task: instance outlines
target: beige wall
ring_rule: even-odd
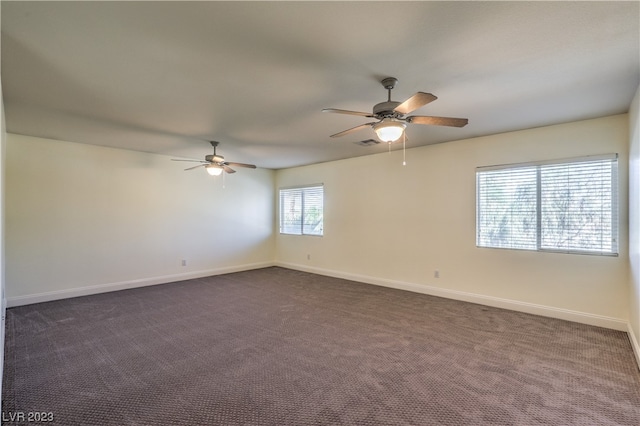
[[[272,264],[274,249],[274,171],[264,169],[244,170],[225,178],[226,189],[222,187],[222,177],[212,178],[203,170],[183,172],[184,164],[173,162],[166,156],[9,134],[6,149],[6,276],[8,302],[12,305],[189,278]],[[188,262],[186,266],[181,265],[182,258]]]
[[[407,165],[403,167],[401,151],[277,171],[276,186],[281,187],[311,183],[324,183],[325,199],[325,235],[321,237],[277,235],[277,262],[285,266],[386,285],[580,321],[626,330],[629,313],[628,292],[627,168],[628,156],[628,115],[610,117],[483,137],[407,150]],[[620,196],[620,257],[543,253],[524,251],[475,248],[475,167],[481,166],[563,158],[619,152]],[[434,270],[439,270],[440,278],[434,278]]]
[[[629,115],[630,142],[629,167],[629,232],[630,236],[629,247],[629,252],[631,276],[629,292],[630,314],[630,335],[638,362],[640,366],[640,87],[639,87],[630,108]]]

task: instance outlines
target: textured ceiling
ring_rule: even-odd
[[[387,150],[385,144],[366,147],[353,143],[376,136],[370,128],[334,140],[328,136],[371,120],[363,117],[321,113],[328,107],[368,112],[388,95],[378,81],[390,75],[400,79],[391,97],[401,102],[419,90],[435,94],[440,99],[417,110],[416,114],[469,118],[466,128],[408,125],[408,147],[430,144],[627,112],[640,79],[639,2],[20,2],[2,1],[2,80],[7,128],[8,132],[199,159],[212,150],[206,140],[220,140],[219,152],[231,161],[254,163],[265,168],[281,168],[370,154]]]

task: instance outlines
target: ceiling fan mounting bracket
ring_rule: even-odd
[[[381,83],[385,89],[390,90],[394,88],[398,81],[396,78],[392,77],[388,77],[381,80]]]

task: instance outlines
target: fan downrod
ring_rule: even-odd
[[[380,81],[383,87],[388,90],[388,98],[386,102],[382,102],[377,104],[373,107],[373,114],[380,117],[384,117],[389,118],[398,116],[399,115],[393,111],[401,103],[399,102],[391,101],[391,90],[394,88],[398,81],[395,77],[387,77]]]

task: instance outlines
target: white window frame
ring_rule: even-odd
[[[538,162],[489,166],[476,168],[476,246],[483,248],[492,248],[580,254],[612,256],[618,256],[619,250],[618,242],[619,232],[618,204],[619,200],[618,189],[618,154],[613,154]],[[548,186],[544,186],[541,180],[541,173],[554,167],[569,166],[573,164],[588,163],[595,164],[599,162],[605,164],[611,164],[610,200],[611,204],[610,209],[604,209],[605,217],[610,218],[610,222],[606,222],[611,230],[611,243],[602,245],[599,250],[585,247],[579,248],[557,248],[545,247],[542,236],[546,230],[543,209],[542,193],[548,191]],[[530,220],[531,225],[535,222],[535,228],[531,227],[528,231],[535,230],[535,243],[534,245],[529,234],[528,241],[521,243],[532,247],[517,247],[521,240],[503,245],[493,244],[486,237],[487,228],[481,229],[485,222],[482,215],[492,212],[487,205],[483,213],[482,198],[487,192],[488,187],[481,187],[481,181],[484,176],[491,176],[491,172],[498,171],[508,172],[513,171],[517,175],[519,169],[523,174],[527,171],[535,173],[535,220]],[[601,227],[601,236],[608,235]],[[549,181],[550,186],[557,181]],[[533,180],[528,180],[530,185]]]
[[[321,183],[299,186],[287,187],[279,188],[279,192],[278,196],[279,202],[279,233],[285,235],[296,235],[315,236],[322,237],[324,233],[324,185]],[[305,223],[306,207],[305,198],[309,196],[317,196],[317,191],[321,191],[321,203],[320,222],[316,225],[315,230],[310,231],[305,227],[309,223]],[[285,219],[286,215],[284,213],[287,207],[284,206],[285,198],[285,194],[291,194],[300,190],[301,203],[300,210],[301,219],[299,224],[295,223],[286,223]],[[319,230],[317,229],[319,225]]]

